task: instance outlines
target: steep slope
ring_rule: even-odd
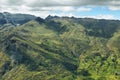
[[[77,72],[73,71],[77,69],[77,60],[73,56],[72,54],[68,54],[68,50],[64,49],[64,42],[63,44],[61,39],[60,39],[55,31],[46,28],[48,27],[43,23],[39,23],[38,21],[34,20],[33,20],[19,27],[16,27],[10,28],[10,33],[8,28],[7,30],[9,31],[1,31],[2,35],[3,34],[5,35],[1,37],[1,49],[3,49],[1,53],[2,56],[4,54],[6,57],[7,55],[8,60],[5,60],[4,64],[0,64],[2,65],[0,70],[4,70],[1,73],[3,80],[10,80],[8,79],[17,80],[42,80],[59,79],[63,80],[64,78],[67,79],[72,79],[76,73]],[[1,68],[6,68],[4,69]],[[6,67],[7,65],[7,69]]]
[[[0,76],[2,80],[119,80],[120,78],[120,63],[119,59],[120,55],[119,56],[120,51],[119,47],[120,29],[120,21],[114,20],[104,20],[90,19],[84,18],[86,19],[71,17],[73,18],[66,17],[48,16],[45,20],[39,17],[34,20],[32,20],[20,26],[14,27],[10,26],[6,26],[5,28],[0,27]]]
[[[73,31],[69,33],[68,34],[65,38],[70,36],[72,33],[73,37],[71,36],[66,42],[70,47],[71,50],[76,50],[74,51],[73,52],[77,53],[79,57],[79,64],[77,70],[77,80],[113,80],[118,80],[120,79],[119,75],[120,70],[119,69],[119,52],[120,54],[119,47],[119,37],[120,25],[120,21],[114,20],[100,20],[85,18],[84,19],[80,18],[76,18],[72,17],[73,18],[63,17],[54,17],[50,16],[46,19],[49,20],[60,21],[64,21],[61,23],[65,23],[63,22],[68,21],[68,24],[72,23],[77,24],[78,27],[75,31],[75,24],[73,28],[71,28]],[[78,47],[73,47],[69,45],[71,44],[73,44]],[[73,39],[70,43],[69,41],[74,37],[74,41]],[[84,26],[83,27],[81,30],[80,25]],[[70,27],[69,24],[68,26]],[[75,52],[76,51],[77,49],[77,52]],[[79,48],[78,46],[79,44]],[[75,34],[76,33],[78,34]]]

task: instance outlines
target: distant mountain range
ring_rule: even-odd
[[[44,19],[37,17],[33,15],[25,14],[13,14],[6,12],[2,13],[0,13],[0,80],[120,80],[120,21],[118,20],[108,20],[100,19],[84,18],[66,17],[50,16],[50,15]]]
[[[13,14],[6,12],[2,13],[0,13],[0,25],[8,24],[9,23],[15,25],[19,24],[23,24],[27,22],[36,18],[34,15],[24,14]]]

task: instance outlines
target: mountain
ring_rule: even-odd
[[[6,12],[2,12],[4,13],[0,13],[0,25],[9,24],[16,25],[20,25],[25,23],[36,18],[34,15],[24,14],[13,14]]]
[[[38,17],[15,27],[7,26],[3,28],[0,28],[0,74],[1,80],[119,80],[120,78],[120,59],[119,61],[120,55],[120,21],[118,20],[109,20],[86,18],[63,17],[52,16],[49,16],[45,19],[41,19],[43,18]],[[25,19],[20,19],[23,20]],[[1,27],[3,26],[2,24]]]

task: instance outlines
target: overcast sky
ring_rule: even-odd
[[[120,0],[0,0],[0,12],[4,12],[19,13],[31,14],[42,17],[43,18],[44,18],[49,15],[65,16],[69,16],[69,17],[73,16],[78,17],[88,17],[97,18],[102,19],[100,18],[109,19],[120,19]]]

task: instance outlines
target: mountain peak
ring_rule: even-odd
[[[61,18],[58,16],[54,16],[48,15],[46,18],[46,20],[56,19],[57,18]]]
[[[40,23],[44,23],[46,21],[42,18],[40,17],[36,17],[38,18],[34,19]]]

